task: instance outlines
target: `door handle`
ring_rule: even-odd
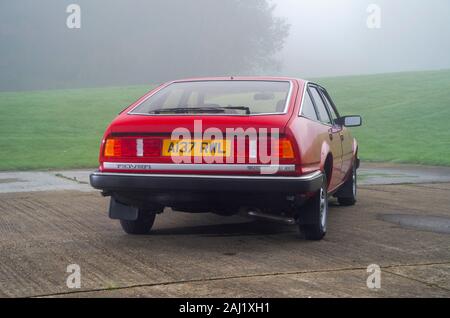
[[[330,141],[331,140],[333,140],[333,133],[332,129],[329,129],[328,131]]]
[[[343,134],[340,134],[340,137],[341,141],[344,141],[345,138]]]

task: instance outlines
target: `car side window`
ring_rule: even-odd
[[[338,117],[339,117],[325,90],[321,88],[320,91],[321,89],[322,96],[328,110],[331,115],[333,122],[333,124]]]
[[[310,95],[308,91],[304,92],[306,93],[304,98],[302,108],[301,115],[309,119],[313,120],[318,121],[318,117],[313,103],[311,99]]]
[[[317,111],[321,122],[328,124],[331,124],[331,120],[329,114],[323,101],[319,93],[315,87],[310,87],[311,96],[316,106]]]

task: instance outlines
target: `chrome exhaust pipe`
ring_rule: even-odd
[[[261,211],[250,210],[246,212],[248,213],[247,214],[252,217],[259,218],[267,219],[273,221],[278,222],[289,225],[293,225],[296,224],[296,220],[294,218],[281,216],[274,215],[261,212]]]

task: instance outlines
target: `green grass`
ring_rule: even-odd
[[[438,165],[450,165],[450,70],[439,71],[401,73],[333,78],[317,80],[327,88],[342,114],[360,114],[363,118],[363,126],[352,130],[353,134],[357,137],[359,145],[360,155],[363,160]]]
[[[415,163],[439,165],[450,165],[450,71],[441,71],[405,73],[328,78],[316,80],[327,88],[337,104],[341,114],[359,114],[363,116],[364,126],[352,129],[359,142],[361,158],[365,160]],[[91,168],[97,165],[98,149],[101,137],[106,127],[119,111],[145,93],[151,87],[137,86],[131,87],[19,92],[0,92],[0,170]]]
[[[126,87],[122,88],[110,88],[13,92],[0,93],[0,170],[48,169],[55,168],[74,168],[95,167],[97,163],[99,146],[101,137],[109,122],[124,108],[145,93],[150,88],[146,87]]]

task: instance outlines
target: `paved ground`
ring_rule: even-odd
[[[106,214],[107,200],[94,191],[83,191],[85,184],[80,176],[78,182],[66,181],[81,187],[76,190],[4,193],[0,194],[0,296],[67,296],[71,297],[164,296],[298,297],[345,296],[380,297],[392,296],[433,297],[450,297],[450,183],[379,185],[365,185],[360,188],[359,201],[355,207],[340,207],[335,204],[331,207],[329,219],[329,232],[323,241],[317,242],[304,241],[298,237],[295,226],[256,222],[242,217],[221,217],[209,214],[183,214],[168,210],[157,218],[153,234],[141,237],[123,235],[118,223],[108,219]],[[69,289],[66,285],[66,266],[75,263],[81,266],[81,289]],[[369,264],[381,265],[381,289],[371,291],[366,285],[367,274],[366,269]],[[7,177],[20,179],[21,175]],[[5,179],[4,174],[0,174],[0,180]]]

